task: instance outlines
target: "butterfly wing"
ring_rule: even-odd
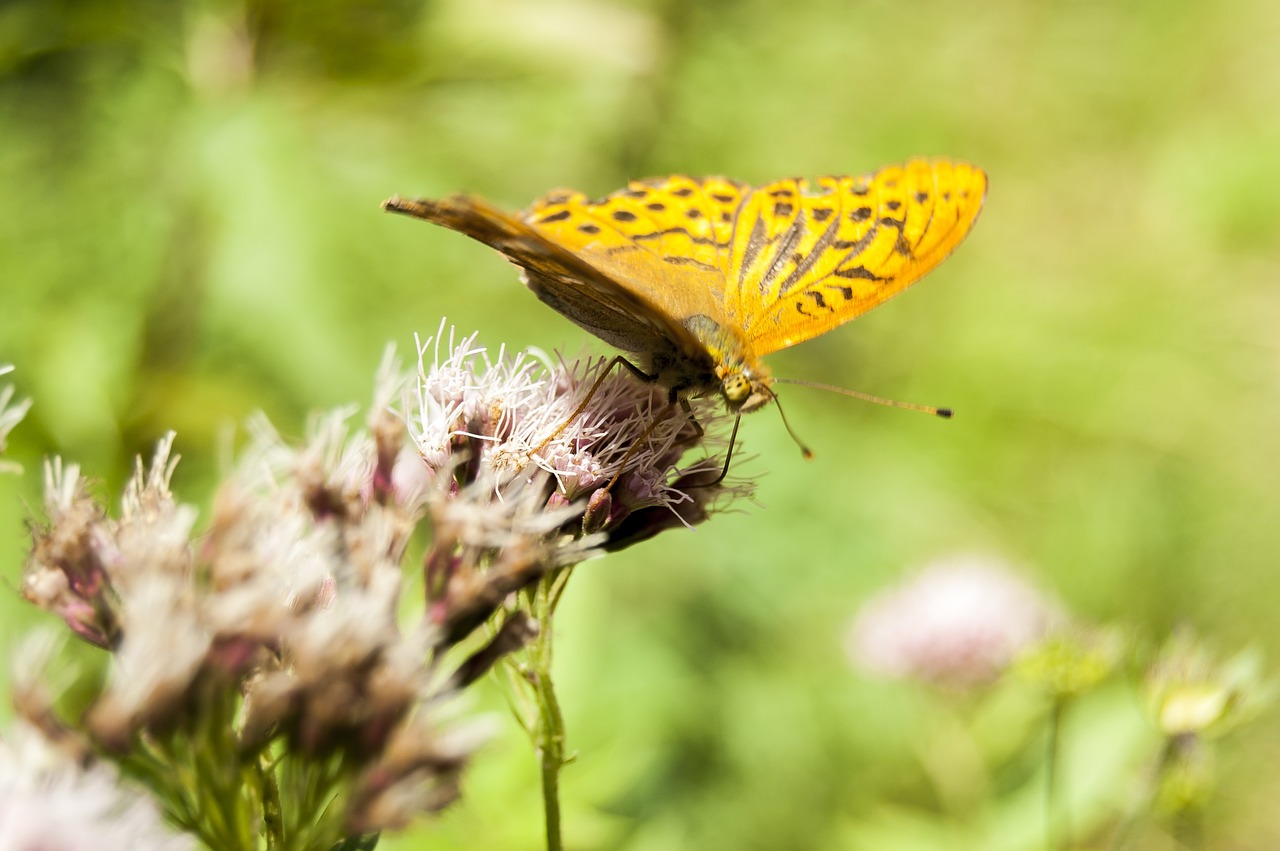
[[[475,197],[454,196],[441,200],[409,200],[393,198],[383,203],[384,209],[414,216],[465,234],[498,250],[523,270],[526,284],[541,300],[583,328],[626,352],[692,358],[705,357],[698,341],[677,320],[644,295],[643,289],[623,281],[629,273],[625,265],[613,263],[606,252],[599,257],[578,253],[551,234],[521,218],[506,213]]]
[[[860,315],[896,295],[938,265],[969,233],[981,209],[987,189],[987,174],[973,165],[945,160],[914,160],[859,177],[821,177],[814,188],[800,179],[781,180],[755,188],[743,198],[736,214],[725,277],[725,307],[758,355],[762,355],[808,340]]]
[[[583,193],[570,190],[555,190],[534,203],[522,216],[525,222],[594,265],[610,271],[622,287],[651,303],[665,315],[680,321],[703,315],[723,324],[724,271],[728,262],[733,216],[748,186],[721,178],[696,179],[680,175],[628,183],[627,187],[598,200],[589,200]]]

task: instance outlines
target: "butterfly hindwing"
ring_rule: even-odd
[[[391,199],[383,207],[453,229],[495,248],[523,270],[526,283],[542,301],[588,331],[624,351],[676,355],[689,358],[701,357],[701,348],[688,330],[633,287],[621,284],[611,273],[619,273],[578,254],[529,224],[482,201],[468,196],[453,196],[439,201]]]

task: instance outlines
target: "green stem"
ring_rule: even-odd
[[[1060,695],[1055,695],[1048,720],[1046,764],[1046,786],[1045,815],[1046,847],[1051,851],[1061,848],[1067,834],[1065,807],[1061,806],[1058,790],[1060,783],[1060,754],[1062,722],[1068,699]]]
[[[538,747],[540,759],[547,847],[548,851],[561,851],[562,847],[559,793],[559,773],[564,764],[564,736],[563,721],[550,679],[545,677],[539,677],[546,687],[540,687],[544,711],[538,734]]]
[[[559,795],[559,774],[565,763],[565,733],[563,717],[555,691],[551,673],[552,661],[552,616],[564,588],[563,581],[556,581],[568,577],[558,572],[543,579],[535,592],[532,608],[541,628],[538,636],[529,647],[530,672],[529,679],[535,693],[538,707],[538,717],[533,739],[540,761],[547,851],[562,851],[561,822]]]
[[[284,847],[285,840],[281,797],[273,759],[268,751],[259,756],[256,766],[261,797],[263,826],[267,848],[271,851]]]

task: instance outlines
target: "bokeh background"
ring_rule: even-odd
[[[634,177],[689,171],[762,181],[781,176],[860,172],[919,153],[972,159],[992,174],[987,208],[971,239],[930,280],[851,325],[771,359],[775,373],[956,408],[950,423],[794,387],[784,393],[788,414],[819,460],[806,464],[771,410],[745,421],[746,474],[759,477],[758,505],[582,567],[559,618],[558,673],[575,762],[563,779],[570,845],[635,849],[1036,848],[1034,759],[1003,758],[986,773],[992,792],[977,811],[948,813],[919,758],[956,720],[914,687],[871,680],[851,670],[841,647],[850,617],[870,594],[935,557],[973,552],[1013,562],[1084,620],[1121,624],[1136,641],[1155,644],[1186,623],[1226,652],[1252,645],[1280,659],[1280,452],[1280,7],[1272,0],[998,2],[771,0],[204,0],[6,0],[0,7],[0,359],[35,406],[10,441],[26,475],[0,477],[1,650],[39,618],[16,595],[44,455],[78,459],[114,502],[131,460],[172,427],[182,456],[174,490],[205,506],[228,430],[263,409],[285,433],[301,434],[308,411],[368,399],[382,348],[434,332],[442,316],[490,345],[606,351],[528,294],[498,255],[458,235],[379,212],[384,196],[472,190],[514,210],[556,185],[602,195]],[[383,847],[528,849],[541,841],[536,767],[521,733],[509,724],[478,760],[456,809]],[[1280,840],[1280,725],[1272,712],[1224,745],[1204,834],[1206,847],[1271,848]],[[1129,792],[1147,736],[1139,695],[1120,687],[1085,706],[1068,733],[1065,782],[1086,809]],[[987,753],[1013,753],[1028,742],[986,708]],[[503,711],[497,690],[485,687],[475,706]]]

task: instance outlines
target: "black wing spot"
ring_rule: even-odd
[[[696,208],[691,208],[685,211],[686,217],[692,220],[700,218],[702,215],[701,211]]]
[[[733,202],[737,200],[735,196],[722,193],[714,193],[710,196],[715,200],[721,203],[726,204]]]
[[[833,273],[837,276],[849,279],[882,280],[881,278],[860,264],[859,266],[839,269]]]
[[[951,191],[947,191],[943,193],[943,200],[949,202],[951,199]]]
[[[853,292],[852,288],[841,284],[838,289],[841,294],[846,301],[852,300],[853,296]]]
[[[834,211],[832,208],[819,208],[821,207],[812,209],[812,217],[817,222],[823,222],[830,218]]]
[[[768,193],[771,197],[778,198],[789,198],[793,196],[793,190],[786,188],[781,188],[779,189],[773,190]]]
[[[663,257],[664,261],[673,265],[686,265],[693,266],[702,270],[710,272],[716,272],[720,271],[717,266],[686,256],[676,256],[668,255]]]
[[[583,233],[590,234],[595,234],[599,233],[601,229],[597,225],[590,223],[586,223],[578,226],[578,230]]]
[[[684,186],[671,191],[673,192],[670,193],[677,197],[685,198],[689,197],[693,194],[694,190],[688,186]]]
[[[728,223],[728,222],[732,221],[732,214],[728,211],[722,211],[720,217],[722,222]]]
[[[620,193],[628,198],[639,199],[647,197],[648,193],[648,189],[634,188],[629,188]]]
[[[714,246],[718,249],[724,249],[728,247],[728,242],[722,243],[713,238],[693,235],[685,227],[673,227],[653,232],[630,235],[632,240],[637,241],[658,238],[675,233],[682,234],[695,244]]]
[[[919,191],[915,193],[915,200],[919,203],[923,203],[928,200],[930,194],[926,191]]]
[[[849,217],[850,221],[857,223],[865,222],[871,218],[873,213],[872,208],[868,206],[862,206],[850,212]]]
[[[902,234],[900,233],[894,247],[894,251],[900,255],[908,258],[913,257],[913,249]]]
[[[616,220],[622,222],[628,222],[635,221],[637,218],[635,214],[627,210],[617,210],[612,213],[612,217]]]
[[[880,218],[880,224],[886,226],[895,228],[901,232],[905,224],[905,220],[896,219],[886,216]]]
[[[813,299],[816,306],[825,309],[830,309],[827,304],[821,292],[810,290],[805,290],[804,295]]]
[[[647,203],[646,208],[655,212],[661,212],[666,209],[665,205],[661,202],[652,202],[648,204]]]
[[[895,211],[901,208],[901,202],[897,200],[891,200],[886,203],[886,207],[890,210]]]
[[[777,202],[774,207],[774,215],[781,217],[786,217],[791,215],[794,211],[794,207],[792,204],[784,202]]]
[[[562,221],[571,217],[571,211],[564,209],[546,216],[539,220],[539,224],[545,224]]]
[[[801,252],[793,252],[790,258],[791,262],[798,265],[804,260],[804,256]]]

